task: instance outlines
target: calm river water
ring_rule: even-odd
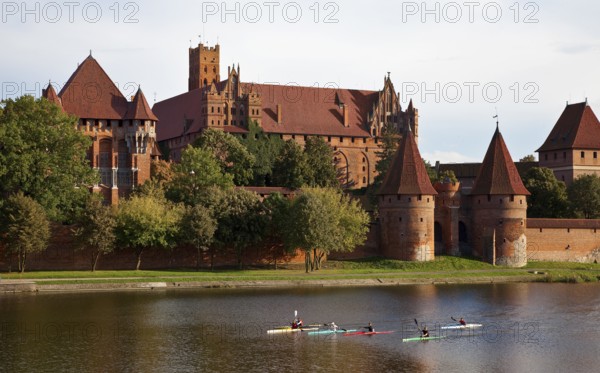
[[[364,288],[314,288],[283,290],[175,290],[138,292],[0,295],[0,371],[7,372],[400,372],[593,372],[600,368],[600,284],[497,284],[493,285],[411,286]],[[335,322],[343,328],[363,327],[371,320],[378,331],[393,330],[392,334],[369,336],[314,336],[303,333],[268,335],[267,330],[292,320],[295,309],[306,323]],[[451,317],[464,316],[468,322],[483,323],[485,327],[473,333],[446,333],[447,339],[424,342],[401,343],[402,338],[417,336],[414,318],[427,325],[434,336],[442,332],[438,326],[452,323]]]

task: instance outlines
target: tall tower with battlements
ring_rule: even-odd
[[[220,47],[218,44],[213,47],[204,46],[201,42],[198,47],[189,49],[189,69],[188,90],[190,91],[211,85],[212,83],[216,84],[220,82]]]

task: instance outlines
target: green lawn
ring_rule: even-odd
[[[378,258],[342,261],[329,261],[324,264],[322,270],[307,274],[301,266],[290,266],[286,269],[272,270],[274,269],[223,270],[207,271],[176,270],[106,271],[47,271],[19,273],[2,273],[2,279],[28,279],[42,281],[47,284],[82,283],[168,282],[253,281],[285,280],[290,281],[321,280],[374,279],[378,278],[419,279],[483,278],[488,277],[527,276],[533,281],[562,282],[595,282],[600,280],[600,265],[585,263],[532,262],[522,269],[496,267],[472,258],[463,258],[447,256],[440,256],[431,262],[409,262]]]

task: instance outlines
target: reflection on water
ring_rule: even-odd
[[[450,372],[485,371],[514,372],[595,371],[600,361],[600,331],[597,325],[600,308],[600,285],[542,284],[495,284],[497,285],[415,286],[365,288],[315,288],[280,290],[202,290],[66,294],[0,295],[0,358],[2,371],[93,372],[265,372],[350,372],[378,372],[389,371],[424,372],[439,371]],[[315,336],[299,333],[268,335],[265,330],[291,322],[296,309],[306,323],[328,323],[334,321],[343,328],[360,328],[372,321],[377,331],[394,330],[393,334],[370,336],[321,335]],[[451,317],[464,317],[469,322],[480,322],[486,326],[475,331],[443,331],[440,326],[452,323]],[[445,335],[446,339],[424,342],[402,343],[402,338],[418,336],[415,319],[422,325],[427,325],[433,335]]]

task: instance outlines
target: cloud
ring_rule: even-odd
[[[437,160],[441,163],[463,163],[478,162],[482,162],[482,160],[473,158],[453,151],[435,151],[431,153],[427,152],[422,153],[423,158],[429,161],[434,166]]]
[[[592,52],[598,52],[600,49],[600,45],[595,43],[573,43],[569,42],[569,43],[562,44],[558,46],[558,51],[565,54],[578,54]]]

